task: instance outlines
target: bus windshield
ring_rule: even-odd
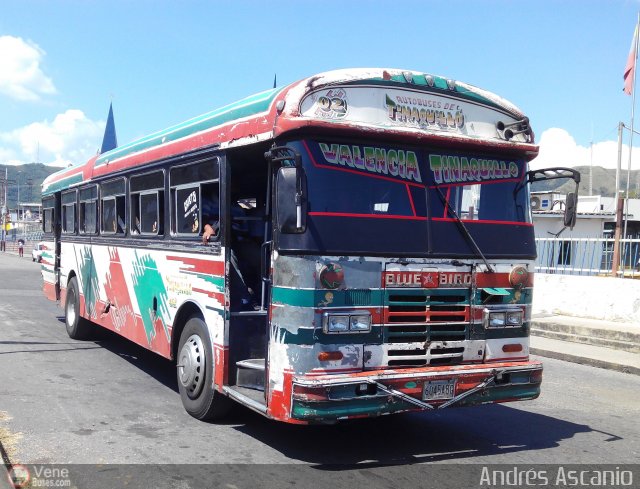
[[[282,236],[280,243],[283,249],[324,253],[416,255],[473,256],[475,252],[460,234],[457,216],[461,219],[485,255],[496,256],[518,256],[535,254],[527,188],[516,191],[525,174],[525,164],[523,160],[485,155],[441,152],[424,148],[358,144],[347,144],[305,140],[288,144],[301,154],[308,182],[308,230],[301,236]]]

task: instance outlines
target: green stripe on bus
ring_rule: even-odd
[[[217,287],[219,292],[222,292],[224,289],[224,277],[218,276],[209,275],[196,272],[182,272],[187,274],[191,274],[203,280],[212,284]]]
[[[482,95],[472,91],[456,83],[454,91],[451,91],[448,86],[447,79],[436,75],[432,75],[433,83],[433,87],[429,85],[424,75],[413,75],[412,80],[412,84],[408,85],[403,75],[393,75],[390,80],[377,79],[363,80],[357,83],[371,84],[372,85],[396,87],[402,89],[416,87],[423,87],[430,91],[452,97],[461,98],[465,98],[484,105],[504,111],[509,111],[509,109]]]
[[[57,191],[65,189],[75,184],[79,183],[83,181],[83,177],[82,172],[71,176],[66,177],[59,181],[51,183],[42,193],[43,196],[51,194]]]
[[[294,289],[282,287],[273,287],[272,292],[272,300],[274,304],[286,305],[298,307],[379,307],[383,305],[383,290],[379,289],[354,289],[338,290]]]

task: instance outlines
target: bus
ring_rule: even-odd
[[[579,172],[565,168],[529,171],[528,164],[539,152],[527,117],[512,104],[494,94],[459,81],[415,71],[379,68],[338,70],[315,75],[284,87],[267,90],[99,155],[47,177],[42,190],[44,249],[42,265],[44,295],[63,306],[67,333],[73,339],[87,339],[104,327],[176,363],[177,386],[186,412],[198,419],[220,419],[238,402],[271,419],[298,424],[323,423],[403,412],[535,399],[540,393],[543,364],[528,357],[535,250],[529,191],[531,182],[562,177],[579,183]],[[576,192],[566,195],[565,225],[575,223]]]

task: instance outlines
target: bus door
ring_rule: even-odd
[[[271,252],[268,200],[268,167],[261,154],[252,154],[239,157],[228,156],[225,190],[227,194],[223,200],[226,204],[225,242],[228,276],[230,314],[229,327],[229,342],[230,360],[229,383],[244,395],[261,404],[265,405],[266,357],[268,338],[269,266],[265,266]]]
[[[53,224],[54,240],[54,266],[55,288],[55,294],[56,300],[60,300],[61,294],[61,281],[60,277],[61,273],[61,231],[62,227],[61,214],[61,193],[57,192],[55,195],[54,220]]]

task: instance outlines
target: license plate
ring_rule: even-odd
[[[452,399],[455,394],[455,387],[456,383],[454,379],[447,380],[427,381],[424,383],[422,400],[443,400]]]

